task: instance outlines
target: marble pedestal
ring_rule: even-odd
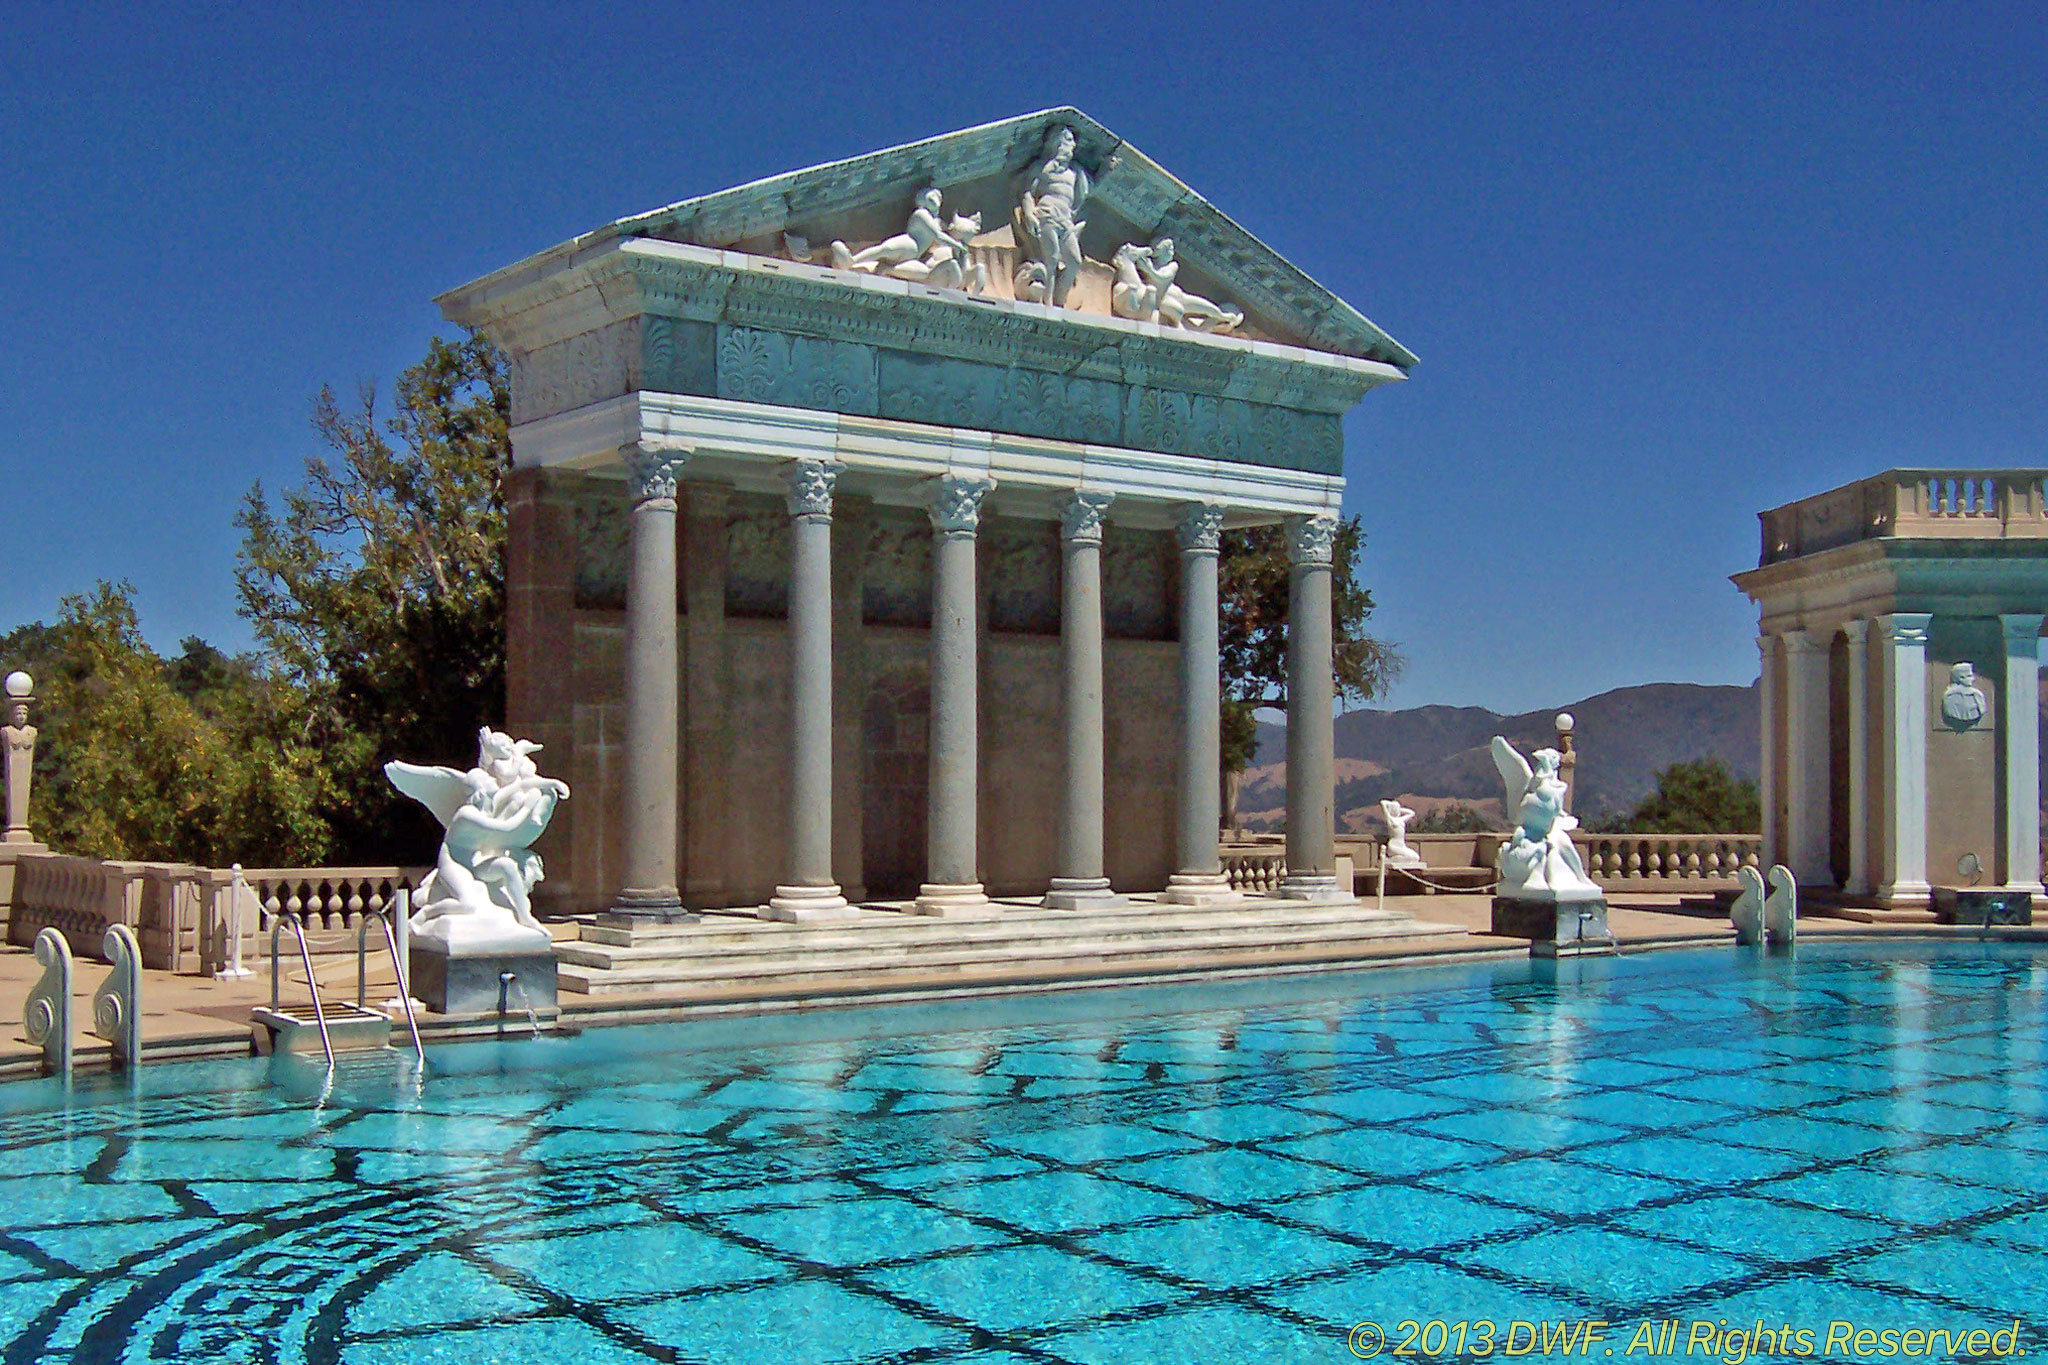
[[[1530,939],[1533,955],[1551,957],[1614,952],[1615,944],[1607,923],[1607,907],[1603,894],[1569,898],[1547,897],[1495,896],[1492,901],[1490,931],[1496,935]]]
[[[528,1007],[538,1012],[551,1012],[557,1008],[556,962],[551,946],[514,942],[506,944],[450,947],[436,940],[413,937],[409,943],[408,960],[413,995],[433,1013],[523,1015]],[[507,984],[503,978],[509,972],[517,984]]]
[[[2025,889],[1936,887],[1932,896],[1934,916],[1940,924],[1965,926],[2006,925],[2032,925],[2032,895]]]

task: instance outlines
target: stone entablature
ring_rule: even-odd
[[[1762,533],[1760,567],[1856,543],[1882,539],[2048,539],[2048,469],[1968,470],[1896,469],[1758,514]]]

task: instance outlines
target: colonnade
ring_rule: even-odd
[[[630,513],[626,611],[625,882],[613,913],[629,920],[687,920],[678,889],[677,810],[678,735],[675,493],[688,453],[638,444],[622,451]],[[927,480],[923,491],[933,533],[926,878],[909,910],[932,917],[973,918],[997,913],[978,877],[978,660],[976,543],[989,477],[946,475]],[[792,523],[788,618],[790,803],[785,877],[760,913],[775,920],[814,921],[853,914],[832,876],[833,734],[832,509],[841,463],[805,458],[787,468],[787,506]],[[1043,904],[1067,910],[1122,901],[1105,872],[1102,542],[1111,493],[1077,488],[1060,499],[1062,761],[1056,864]],[[1290,520],[1288,871],[1279,895],[1316,901],[1349,895],[1335,878],[1332,567],[1335,517],[1320,515]],[[1179,758],[1175,871],[1159,899],[1172,904],[1205,905],[1235,901],[1220,859],[1220,658],[1218,570],[1224,507],[1199,501],[1178,508],[1181,591]]]
[[[1932,613],[1892,613],[1842,623],[1846,657],[1844,717],[1847,871],[1841,890],[1896,905],[1924,905],[1931,894],[1928,863],[1928,740],[1931,718],[1927,655]],[[1836,695],[1831,662],[1835,632],[1799,629],[1758,637],[1762,668],[1762,800],[1765,861],[1786,861],[1802,884],[1832,884],[1834,755],[1830,727]],[[1999,690],[2003,719],[2001,860],[2006,888],[2041,891],[2038,678],[2042,613],[2000,614],[2004,661]],[[1872,793],[1884,803],[1873,820]]]

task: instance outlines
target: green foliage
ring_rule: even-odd
[[[1221,668],[1225,696],[1223,762],[1226,771],[1241,771],[1252,760],[1256,736],[1252,713],[1260,706],[1286,707],[1286,634],[1290,573],[1286,531],[1278,525],[1227,531],[1222,537],[1219,573]],[[1365,625],[1373,609],[1372,594],[1357,581],[1358,559],[1364,543],[1359,517],[1341,519],[1333,544],[1333,673],[1338,703],[1364,702],[1382,694],[1399,672],[1403,661],[1391,645],[1366,633]]]
[[[197,639],[187,639],[178,658],[163,660],[141,638],[130,585],[100,583],[91,593],[64,598],[56,625],[30,624],[0,637],[0,656],[37,678],[37,748],[31,819],[38,836],[60,851],[95,857],[201,863],[318,861],[327,851],[331,833],[319,810],[330,793],[322,757],[298,739],[300,696],[289,684],[263,673],[252,659],[228,656]]]
[[[1408,831],[1415,834],[1449,834],[1486,832],[1500,827],[1500,822],[1490,820],[1476,808],[1466,803],[1459,802],[1445,805],[1420,815],[1409,824]]]
[[[1657,787],[1625,820],[1601,822],[1609,827],[1596,831],[1610,833],[1757,833],[1761,826],[1760,798],[1756,782],[1734,777],[1720,758],[1675,763],[1657,774]]]
[[[425,853],[439,834],[428,815],[388,787],[381,766],[391,758],[465,764],[473,760],[477,726],[503,722],[504,476],[509,468],[509,391],[504,355],[483,338],[432,341],[427,357],[399,377],[394,416],[380,421],[375,387],[365,384],[346,410],[327,387],[316,398],[313,425],[334,456],[307,460],[306,482],[273,507],[259,483],[235,520],[245,535],[235,575],[241,610],[284,676],[303,691],[306,738],[321,749],[333,779],[335,836],[342,857],[382,862]]]

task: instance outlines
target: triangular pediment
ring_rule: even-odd
[[[1020,186],[1027,186],[1059,128],[1073,130],[1073,162],[1089,180],[1079,212],[1081,263],[1062,302],[1076,311],[1157,318],[1141,311],[1159,299],[1156,272],[1137,278],[1134,263],[1116,261],[1120,247],[1153,248],[1170,237],[1182,301],[1216,306],[1208,318],[1194,316],[1183,325],[1410,367],[1416,358],[1357,311],[1268,247],[1141,152],[1077,109],[1055,108],[769,178],[620,220],[578,241],[648,238],[918,278],[920,261],[893,262],[887,243],[904,235],[920,191],[935,186],[944,198],[939,217],[959,236],[960,250],[942,240],[926,260],[956,256],[958,265],[979,273],[959,287],[994,298],[1043,300],[1043,271],[1032,274],[1036,243],[1018,241]],[[1137,280],[1136,287],[1118,295],[1117,280]],[[1174,318],[1177,301],[1168,299],[1165,315]]]

